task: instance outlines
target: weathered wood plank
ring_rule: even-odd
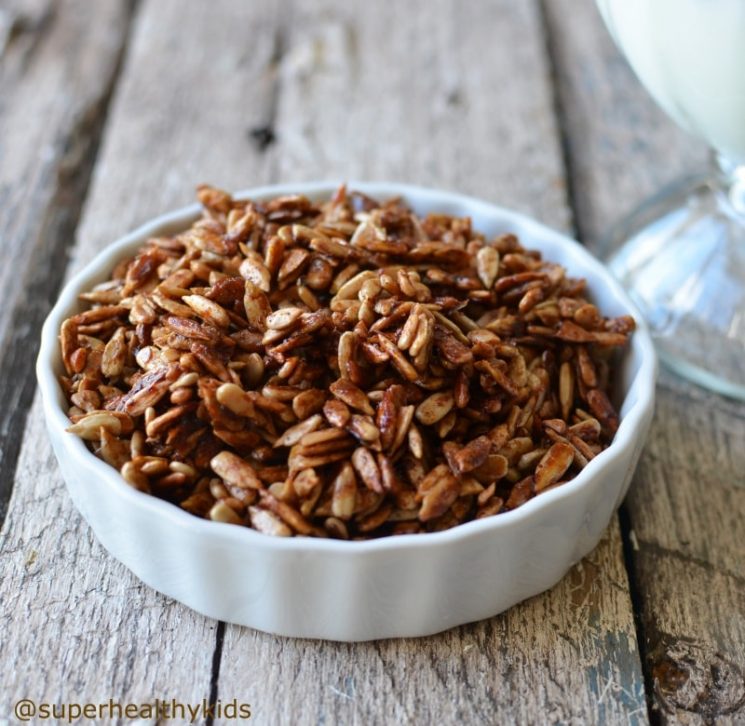
[[[407,2],[406,16],[417,22],[396,22],[393,18],[399,7],[390,1],[374,7],[358,0],[346,3],[333,0],[320,3],[305,0],[294,4],[281,34],[283,49],[275,125],[278,142],[272,149],[279,180],[331,178],[403,181],[457,190],[529,213],[548,224],[566,230],[569,226],[563,167],[557,149],[557,139],[540,27],[533,3],[472,3],[464,7],[450,0]]]
[[[272,114],[279,7],[269,0],[237,6],[227,0],[205,6],[195,0],[156,2],[142,2],[128,57],[103,140],[101,157],[96,166],[70,267],[75,269],[108,243],[159,213],[195,202],[195,186],[206,181],[230,189],[266,183],[272,173],[271,162],[253,133]]]
[[[282,179],[329,177],[398,179],[462,190],[525,210],[561,228],[568,225],[561,161],[537,5],[529,3],[460,4],[446,0],[406,6],[417,27],[389,22],[393,8],[363,2],[298,4],[283,31],[274,143],[268,150]],[[487,622],[460,628],[432,638],[350,645],[283,640],[229,625],[225,631],[218,686],[221,700],[238,696],[251,702],[256,723],[390,723],[569,722],[644,723],[647,716],[618,526],[614,521],[605,541],[552,591]]]
[[[4,517],[25,421],[34,390],[33,376],[29,375],[38,346],[38,331],[63,278],[64,262],[77,221],[112,86],[129,26],[130,3],[110,0],[91,7],[84,0],[38,1],[0,5],[0,253],[5,263],[0,266],[0,287],[3,291],[3,304],[0,308],[0,399],[4,403],[0,417],[0,523]]]
[[[665,723],[741,723],[745,717],[745,452],[741,444],[745,437],[745,407],[699,390],[666,373],[659,388],[656,421],[626,504],[635,588],[638,594],[645,669],[654,709]],[[680,131],[655,108],[603,31],[591,1],[553,0],[545,5],[553,32],[576,187],[580,190],[578,212],[589,239],[595,239],[610,220],[617,218],[673,174],[701,163],[706,153],[703,144]]]
[[[0,722],[8,715],[14,699],[25,697],[53,702],[148,701],[159,696],[197,702],[210,697],[212,661],[218,625],[147,589],[102,550],[71,504],[59,475],[43,425],[40,404],[36,400],[25,430],[13,496],[0,539],[3,574],[0,580]],[[247,135],[247,127],[263,118],[270,102],[264,81],[271,72],[274,20],[272,3],[160,2],[140,6],[120,84],[117,88],[74,253],[75,263],[88,259],[109,242],[157,212],[192,201],[194,184],[206,178],[230,186],[265,180],[261,156]],[[76,11],[92,13],[92,21],[102,23],[105,17],[94,10],[104,3],[84,3]]]
[[[3,652],[0,687],[0,718],[16,723],[11,712],[14,702],[22,697],[45,703],[106,703],[110,700],[151,702],[156,697],[198,701],[209,696],[212,649],[218,625],[151,591],[106,554],[71,504],[41,424],[42,412],[38,396],[30,414],[7,520],[0,539],[3,574],[0,589],[0,648]]]
[[[745,475],[745,407],[731,404],[666,376],[662,382],[657,410],[657,421],[627,504],[632,530],[636,586],[641,596],[646,668],[653,686],[655,703],[665,722],[699,724],[712,723],[742,723],[745,718]]]
[[[223,649],[218,694],[225,701],[236,696],[251,703],[256,724],[293,724],[342,723],[346,724],[519,723],[646,723],[646,710],[625,574],[619,554],[619,532],[614,521],[605,540],[549,593],[532,599],[495,618],[424,639],[401,639],[348,645],[328,642],[282,640],[249,629],[227,626]]]

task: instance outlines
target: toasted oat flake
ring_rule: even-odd
[[[291,196],[260,202],[234,200],[228,193],[203,185],[197,192],[205,213],[190,228],[170,237],[153,238],[115,268],[112,279],[80,294],[83,310],[61,324],[60,344],[71,431],[136,489],[172,501],[194,515],[276,536],[317,536],[349,540],[435,531],[514,509],[545,490],[567,483],[611,442],[620,420],[611,398],[615,350],[626,344],[635,324],[630,317],[607,319],[585,295],[583,284],[508,233],[488,240],[466,220],[438,213],[419,218],[399,200],[379,202],[341,187],[327,202]]]

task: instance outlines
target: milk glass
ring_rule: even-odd
[[[654,197],[619,225],[615,231],[609,265],[633,297],[651,327],[661,359],[681,375],[721,393],[745,400],[745,0],[596,0],[609,31],[640,80],[662,108],[684,129],[706,141],[712,148],[712,167],[707,174],[689,177]]]

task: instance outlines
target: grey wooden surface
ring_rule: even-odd
[[[590,0],[416,0],[412,2],[225,0],[142,0],[136,4],[111,0],[0,0],[0,247],[9,261],[0,271],[7,302],[0,313],[3,406],[0,475],[0,724],[20,697],[49,702],[148,701],[157,696],[193,702],[238,699],[252,703],[252,722],[264,724],[407,723],[739,723],[745,714],[745,409],[663,375],[655,424],[628,499],[599,546],[553,589],[495,618],[429,638],[350,645],[282,639],[204,618],[147,588],[103,551],[69,501],[47,439],[31,369],[40,323],[65,276],[116,237],[161,211],[190,202],[195,184],[206,181],[232,189],[273,182],[313,179],[395,179],[471,193],[531,214],[596,248],[611,222],[663,182],[704,159],[704,149],[669,123],[640,89],[603,30]]]

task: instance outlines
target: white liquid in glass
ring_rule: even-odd
[[[640,79],[657,101],[682,127],[704,139],[720,153],[736,164],[745,163],[745,0],[598,0],[598,5],[612,35],[625,54]]]

